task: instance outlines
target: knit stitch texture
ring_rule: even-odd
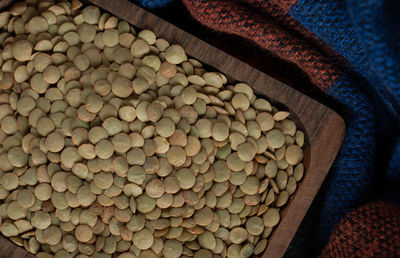
[[[321,258],[348,257],[400,257],[400,209],[397,207],[384,202],[378,202],[367,204],[348,214],[345,217],[335,228],[330,238],[329,243],[323,251]]]
[[[163,7],[167,5],[173,1],[174,0],[134,0],[132,1],[144,7],[151,8],[151,9]]]
[[[248,40],[248,43],[269,52],[283,60],[296,66],[305,74],[315,87],[321,90],[340,107],[338,111],[346,120],[346,135],[341,149],[328,176],[299,229],[286,254],[287,257],[309,257],[319,255],[328,241],[333,229],[346,215],[358,207],[375,199],[385,199],[400,206],[400,143],[399,139],[400,111],[400,0],[366,0],[362,1],[348,0],[234,0],[230,1],[218,0],[181,0],[196,21],[211,29],[210,33],[224,33]],[[141,0],[143,5],[150,6],[148,2],[158,2]],[[368,209],[378,209],[375,204]],[[374,211],[377,217],[383,214]]]

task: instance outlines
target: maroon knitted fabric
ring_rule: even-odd
[[[330,238],[330,239],[321,256],[322,257],[400,257],[400,209],[388,203],[380,201],[367,204],[360,207],[356,210],[347,214],[336,227]]]
[[[335,55],[331,49],[323,46],[321,41],[316,38],[314,34],[302,28],[298,22],[291,18],[287,11],[296,1],[295,0],[279,1],[243,0],[228,1],[220,0],[183,0],[190,13],[201,23],[214,30],[236,35],[248,39],[257,45],[262,49],[270,51],[279,57],[295,64],[305,71],[313,83],[322,89],[327,89],[341,74],[341,70],[336,68],[336,63],[331,62],[329,57]],[[242,3],[249,5],[263,13],[253,12],[249,9],[244,9]]]

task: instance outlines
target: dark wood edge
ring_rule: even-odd
[[[268,247],[262,257],[264,258],[271,257],[282,257],[289,245],[306,213],[322,184],[335,158],[340,147],[336,144],[343,142],[345,127],[343,120],[340,116],[332,114],[323,122],[326,124],[320,131],[320,135],[314,140],[315,144],[311,146],[308,158],[304,163],[309,165],[305,172],[304,178],[296,192],[289,202],[289,203],[283,211],[281,222],[273,232],[270,239]],[[335,146],[335,148],[331,149],[329,155],[325,155],[330,146]]]
[[[92,3],[142,29],[152,29],[158,36],[166,38],[170,42],[181,44],[189,55],[233,78],[235,80],[245,82],[252,86],[257,93],[261,94],[274,101],[282,104],[293,114],[293,118],[303,126],[309,145],[306,149],[305,163],[306,171],[304,178],[298,189],[283,212],[281,221],[270,238],[268,246],[263,257],[282,257],[327,174],[336,156],[344,137],[345,125],[343,119],[336,113],[327,107],[293,89],[279,81],[197,38],[126,0],[88,0]],[[29,254],[23,256],[24,249],[3,238],[0,242],[4,256],[4,246],[7,250],[7,257],[34,257]],[[0,8],[4,8],[13,0],[2,0],[0,4]],[[6,242],[11,244],[6,248]],[[13,249],[16,251],[11,255]]]
[[[23,248],[17,245],[8,239],[1,235],[0,236],[0,257],[5,258],[34,258],[35,256],[29,253]]]

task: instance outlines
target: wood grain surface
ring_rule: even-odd
[[[245,82],[252,86],[256,93],[264,96],[278,106],[291,112],[291,117],[305,133],[306,137],[304,165],[306,169],[304,177],[295,194],[291,197],[288,205],[283,209],[281,221],[270,237],[267,248],[262,257],[282,257],[326,176],[343,141],[345,126],[343,119],[336,113],[327,107],[260,71],[174,26],[126,0],[88,0],[92,3],[141,29],[150,29],[155,32],[158,37],[162,37],[171,43],[181,44],[185,49],[188,55],[197,59],[208,66],[225,74],[232,82],[237,81]],[[25,257],[31,257],[22,248],[18,247],[10,241],[0,237],[0,257],[14,258]],[[11,2],[10,0],[0,1],[0,8],[4,7],[4,2]]]
[[[34,258],[35,256],[29,253],[23,248],[10,241],[10,240],[1,235],[0,240],[0,257],[3,258]]]

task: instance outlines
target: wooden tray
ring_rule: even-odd
[[[197,59],[203,63],[225,74],[230,80],[245,82],[252,86],[257,94],[262,95],[279,106],[283,107],[291,112],[291,117],[304,132],[306,137],[304,165],[305,169],[304,177],[297,190],[281,213],[282,217],[280,222],[270,237],[268,246],[262,257],[282,257],[326,176],[343,141],[345,126],[343,119],[336,113],[327,107],[260,71],[199,39],[147,11],[126,0],[88,0],[88,1],[141,29],[150,29],[155,32],[158,37],[162,37],[171,43],[178,43],[184,47],[188,55]],[[0,240],[0,257],[14,258],[33,257],[22,248],[17,246],[1,235]],[[0,0],[0,9],[13,0]]]

